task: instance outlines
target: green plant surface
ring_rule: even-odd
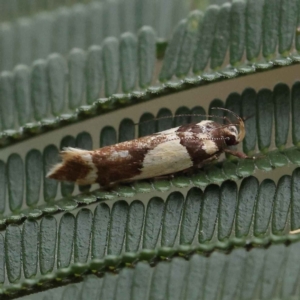
[[[12,13],[0,27],[0,203],[0,298],[32,297],[66,299],[74,297],[85,299],[297,299],[299,271],[298,257],[300,220],[299,187],[300,178],[299,123],[300,100],[298,38],[299,1],[248,0],[214,1],[204,11],[188,9],[204,7],[208,2],[107,0],[103,1],[64,1],[60,7],[56,1],[44,1],[32,11],[20,10],[19,16]],[[251,158],[242,160],[227,154],[220,160],[190,174],[177,174],[169,178],[155,178],[116,186],[109,190],[103,190],[94,185],[80,186],[66,182],[61,183],[45,177],[50,168],[59,161],[59,150],[70,146],[89,150],[147,135],[181,125],[210,118],[220,123],[220,117],[230,115],[213,107],[224,107],[245,118],[246,138],[236,149],[245,152]],[[14,1],[10,9],[20,9],[21,5]]]
[[[58,299],[70,299],[77,295],[83,300],[86,296],[90,299],[187,299],[215,299],[218,294],[221,299],[251,299],[257,295],[258,299],[293,299],[288,297],[297,286],[297,274],[300,270],[298,265],[291,274],[291,270],[299,251],[299,241],[288,245],[278,244],[268,248],[254,248],[248,251],[242,248],[233,250],[226,254],[221,251],[215,251],[209,255],[204,253],[198,254],[190,254],[186,256],[175,256],[170,260],[154,260],[155,267],[150,267],[148,263],[144,262],[137,263],[134,268],[125,266],[119,273],[106,272],[104,276],[99,278],[94,275],[87,275],[82,283],[70,285],[28,297],[23,299],[42,299],[36,297],[54,297]],[[279,279],[280,283],[274,294],[273,291]]]
[[[175,1],[163,0],[159,1],[107,0],[26,0],[22,1],[16,0],[7,1],[1,0],[0,25],[0,70],[11,70],[18,64],[30,64],[37,59],[44,59],[52,53],[58,53],[65,55],[73,48],[87,49],[92,45],[100,45],[106,37],[117,37],[127,31],[135,33],[144,25],[153,26],[156,30],[161,42],[168,39],[172,31],[173,26],[189,12],[195,1]]]

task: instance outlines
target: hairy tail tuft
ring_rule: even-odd
[[[53,166],[49,172],[48,171],[47,177],[61,181],[75,182],[80,185],[91,184],[96,182],[97,176],[97,169],[94,164],[92,160],[92,153],[91,151],[67,147],[60,153],[63,161]]]

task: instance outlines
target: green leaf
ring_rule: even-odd
[[[182,41],[185,33],[186,24],[187,22],[186,20],[182,20],[177,26],[166,50],[165,56],[163,62],[163,64],[159,78],[161,82],[164,82],[171,79],[174,74],[177,67],[180,50],[180,47],[178,47],[178,44],[181,44]]]
[[[211,58],[211,65],[210,65],[212,69],[216,69],[222,66],[227,49],[229,44],[230,32],[230,18],[231,4],[229,3],[224,3],[220,8],[220,13],[219,11],[218,17],[214,39],[212,47]]]
[[[156,38],[154,30],[150,27],[144,25],[140,30],[138,34],[138,54],[139,76],[139,87],[144,88],[150,86],[153,76],[155,61],[155,51],[156,53],[155,40]]]
[[[30,72],[28,67],[23,65],[20,65],[15,68],[14,73],[15,94],[18,111],[18,122],[20,125],[23,124],[30,122],[32,113],[32,109],[30,101],[31,101],[30,88]]]
[[[67,69],[64,58],[61,55],[55,54],[49,56],[48,61],[49,84],[50,94],[50,99],[52,107],[52,114],[55,116],[62,114],[64,109],[65,90],[66,80],[66,73]]]
[[[26,178],[26,204],[29,206],[33,206],[37,204],[39,200],[39,196],[40,192],[42,175],[42,168],[43,166],[42,157],[41,153],[37,150],[33,149],[27,153],[25,162]]]
[[[32,278],[37,274],[38,268],[38,239],[39,231],[38,224],[36,221],[26,220],[23,227],[22,236],[23,265],[25,278]]]
[[[178,59],[176,71],[176,76],[180,78],[186,76],[188,73],[192,64],[193,58],[196,50],[198,29],[201,25],[203,16],[199,11],[191,12],[187,20],[185,31],[184,35],[182,39],[182,43]]]
[[[120,49],[121,71],[122,81],[123,87],[122,87],[124,92],[127,93],[133,90],[135,86],[136,82],[137,60],[137,42],[136,38],[133,34],[129,33],[125,33],[121,36]]]
[[[262,235],[266,233],[268,229],[272,211],[276,188],[275,184],[272,180],[268,179],[265,179],[261,184],[259,188],[256,207],[255,220],[255,231],[253,235],[258,236]]]
[[[118,77],[119,69],[118,43],[117,39],[111,37],[106,39],[103,44],[103,64],[105,79],[105,95],[108,96],[112,95],[112,94],[117,92],[119,79]]]
[[[276,49],[278,37],[278,33],[280,13],[280,0],[275,0],[271,1],[266,1],[264,5],[263,22],[263,30],[262,37],[263,45],[262,43],[263,56],[268,59],[274,56]]]
[[[281,2],[280,14],[279,33],[279,53],[285,55],[285,57],[288,53],[291,47],[294,36],[294,29],[296,25],[297,17],[297,12],[298,4],[296,0],[292,0],[285,3],[286,2]]]
[[[34,112],[34,116],[36,120],[41,120],[41,119],[46,117],[47,113],[47,104],[49,96],[48,91],[48,84],[46,70],[46,62],[42,60],[37,60],[33,65],[33,67],[31,77],[31,83],[32,103]]]
[[[257,100],[257,117],[258,139],[258,143],[260,151],[264,152],[265,151],[269,148],[271,141],[272,130],[273,122],[273,111],[272,92],[269,90],[265,89],[258,91]]]
[[[230,19],[230,26],[231,30],[230,39],[230,61],[231,65],[236,65],[241,59],[244,52],[246,31],[245,24],[245,13],[246,5],[245,1],[241,0],[234,0],[232,4]]]
[[[193,73],[197,74],[204,70],[210,57],[210,54],[213,42],[214,33],[215,33],[217,17],[219,13],[219,6],[210,6],[206,11],[202,22],[199,28],[197,48],[194,59],[195,63],[194,62]]]
[[[9,158],[7,164],[7,180],[8,184],[9,202],[10,208],[12,212],[14,212],[20,209],[22,205],[22,197],[24,186],[24,180],[22,171],[23,167],[23,162],[21,158],[18,154],[12,154]]]
[[[1,114],[1,118],[2,128],[3,130],[12,129],[14,128],[14,120],[13,93],[13,76],[11,72],[2,72],[0,76],[0,86],[1,94],[0,92]]]

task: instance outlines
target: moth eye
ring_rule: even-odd
[[[236,141],[236,136],[234,135],[230,135],[225,138],[225,142],[227,146],[230,146],[238,144],[237,139]]]

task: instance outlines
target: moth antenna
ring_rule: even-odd
[[[225,115],[224,119],[230,124],[231,124],[231,120],[227,117]]]
[[[227,117],[214,115],[197,114],[181,114],[179,115],[169,116],[165,116],[157,118],[154,118],[146,121],[135,123],[133,124],[135,125],[139,125],[145,123],[162,119],[173,118],[179,117],[194,116],[212,117],[218,118],[229,121]]]
[[[212,109],[217,109],[226,111],[233,115],[238,120],[239,124],[229,124],[230,127],[232,125],[239,126],[239,130],[238,139],[237,137],[238,142],[240,142],[244,139],[245,135],[245,129],[244,120],[239,116],[232,111],[228,109],[224,108],[216,107],[210,108]],[[227,125],[226,127],[228,127]]]

